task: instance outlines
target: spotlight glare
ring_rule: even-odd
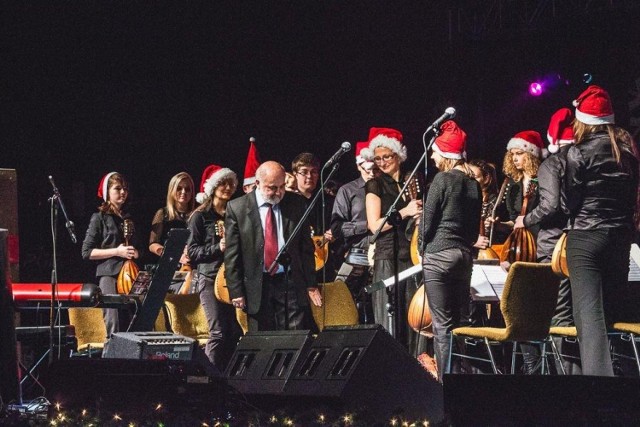
[[[543,91],[543,87],[541,83],[537,82],[534,82],[529,85],[529,94],[532,96],[539,96],[541,95]]]

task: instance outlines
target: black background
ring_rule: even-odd
[[[224,3],[100,2],[5,3],[2,9],[2,111],[0,167],[18,170],[21,281],[49,281],[51,242],[48,174],[54,176],[81,241],[90,216],[100,203],[95,194],[102,175],[114,169],[125,174],[131,183],[130,206],[141,241],[146,242],[153,213],[163,205],[169,178],[183,169],[191,174],[198,185],[203,170],[210,162],[230,167],[242,177],[250,137],[255,136],[262,160],[275,159],[289,168],[294,155],[309,150],[325,161],[346,141],[365,141],[371,126],[399,128],[411,155],[407,164],[413,166],[422,152],[422,132],[449,106],[456,106],[458,123],[468,132],[468,157],[481,157],[500,163],[509,137],[519,131],[531,128],[545,134],[550,114],[569,103],[586,87],[580,77],[587,72],[612,95],[618,123],[626,127],[632,114],[627,106],[640,71],[639,6],[634,2],[527,2],[531,14],[537,5],[548,3],[542,14],[529,25],[523,22],[512,2],[432,1],[409,5],[399,2],[297,2],[269,1]],[[89,281],[94,271],[80,259],[80,245],[73,246],[59,222],[59,281]],[[549,91],[535,99],[526,93],[529,81],[547,78]],[[353,153],[345,155],[337,177],[344,182],[354,178]],[[496,25],[494,15],[480,9],[504,5],[502,25]],[[489,18],[484,21],[470,19],[472,11]],[[550,15],[549,3],[556,3],[556,17]]]

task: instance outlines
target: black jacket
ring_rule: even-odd
[[[638,161],[632,153],[626,150],[621,151],[623,167],[617,164],[611,152],[611,144],[609,136],[605,131],[587,136],[580,144],[571,146],[567,153],[567,163],[564,184],[567,200],[567,208],[573,221],[573,229],[586,230],[604,227],[633,229],[633,217],[635,209],[638,180]]]

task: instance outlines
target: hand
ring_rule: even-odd
[[[222,252],[224,252],[226,248],[226,242],[224,237],[222,238],[221,238],[219,243],[219,247]]]
[[[308,294],[309,298],[314,305],[318,307],[322,307],[322,296],[320,291],[318,287],[314,287],[312,288],[308,288]]]
[[[116,248],[117,256],[118,256],[125,259],[132,259],[136,257],[136,249],[132,246],[125,246],[122,244]]]
[[[332,232],[330,229],[326,231],[323,236],[325,241],[328,242],[332,242],[335,240],[332,234]]]
[[[402,219],[409,217],[415,217],[419,216],[422,212],[422,200],[411,200],[408,205],[399,211],[400,215],[401,215]]]
[[[180,263],[184,265],[184,264],[188,264],[190,261],[190,260],[189,256],[185,253],[181,254]]]
[[[506,272],[508,272],[510,268],[511,264],[509,261],[503,261],[500,263],[500,267]]]
[[[477,240],[475,244],[473,245],[475,248],[482,249],[487,249],[489,246],[489,241],[488,237],[480,235],[479,235]]]
[[[524,217],[525,216],[521,215],[516,218],[516,219],[513,226],[514,229],[523,228],[525,228],[524,221]]]
[[[238,297],[240,298],[236,298],[232,299],[232,305],[236,308],[238,308],[244,310],[246,309],[245,297]]]

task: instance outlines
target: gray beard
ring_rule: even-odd
[[[284,197],[272,196],[270,197],[266,196],[261,190],[261,194],[265,201],[273,205],[277,205],[282,199]]]

